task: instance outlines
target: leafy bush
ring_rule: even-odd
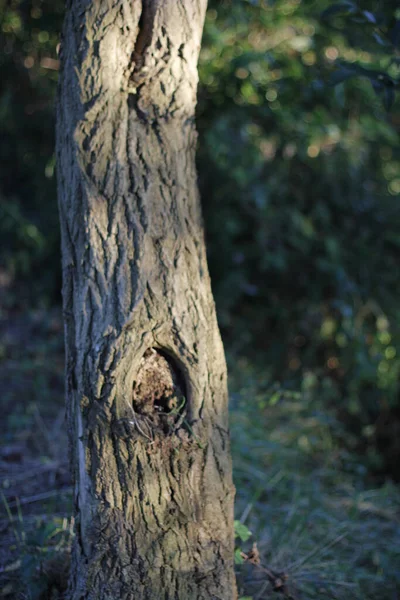
[[[378,44],[364,50],[348,41],[346,22],[325,23],[319,11],[325,3],[319,3],[317,10],[295,1],[214,3],[209,11],[200,64],[201,81],[199,123],[202,134],[199,157],[200,178],[206,217],[211,270],[222,329],[229,347],[270,367],[272,378],[299,384],[310,370],[315,376],[317,393],[329,386],[329,400],[357,436],[359,449],[368,452],[370,467],[394,472],[397,425],[389,432],[386,422],[398,423],[398,361],[400,281],[397,274],[400,216],[394,197],[400,192],[399,164],[398,108],[395,104],[390,115],[367,78],[351,78],[333,88],[330,84],[341,60],[353,65],[357,60],[375,71],[387,68],[387,55]],[[393,78],[398,72],[398,65],[390,65]]]
[[[8,271],[19,283],[23,278],[30,285],[25,288],[25,295],[30,301],[58,299],[60,295],[56,288],[59,284],[59,240],[55,178],[54,135],[54,99],[58,74],[57,45],[59,41],[64,7],[64,2],[47,0],[31,2],[0,0],[0,68],[2,75],[0,98],[0,232],[2,247],[0,262],[0,269]],[[16,300],[22,301],[19,293]]]

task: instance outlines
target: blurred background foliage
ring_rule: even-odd
[[[290,0],[213,0],[209,3],[200,61],[198,169],[205,216],[210,268],[222,332],[233,370],[244,357],[259,369],[275,390],[303,391],[336,416],[347,432],[341,438],[350,451],[358,452],[367,472],[400,479],[397,463],[400,450],[400,279],[398,265],[400,253],[400,110],[395,94],[399,74],[398,21],[400,13],[397,2],[362,1],[362,10],[350,1],[334,11],[330,2]],[[61,283],[54,147],[54,102],[58,72],[58,49],[64,6],[61,0],[0,0],[0,279],[2,306],[14,311],[32,307],[46,308],[59,304]],[[277,392],[271,391],[270,400],[274,404]]]

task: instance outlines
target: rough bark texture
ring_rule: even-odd
[[[62,228],[64,313],[66,326],[67,368],[67,393],[72,460],[75,480],[76,534],[70,589],[72,600],[159,600],[231,600],[236,597],[233,568],[233,490],[228,436],[226,370],[208,275],[194,160],[196,137],[194,122],[197,80],[197,64],[206,0],[69,0],[62,43],[62,68],[58,110],[57,145],[60,219]]]

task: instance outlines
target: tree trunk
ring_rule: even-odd
[[[236,596],[233,566],[233,494],[228,433],[226,368],[208,275],[195,167],[196,135],[194,121],[197,81],[197,66],[206,0],[68,0],[61,53],[62,67],[58,107],[57,142],[59,201],[62,234],[64,315],[66,327],[68,413],[71,453],[75,481],[76,533],[69,593],[73,600],[197,600],[233,600]]]

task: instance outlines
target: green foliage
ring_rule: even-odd
[[[322,13],[322,19],[337,30],[344,31],[350,44],[358,48],[368,48],[370,55],[374,58],[379,70],[365,68],[361,65],[347,62],[337,63],[338,69],[332,74],[331,83],[336,84],[355,76],[362,76],[369,79],[375,91],[383,97],[385,106],[389,111],[395,100],[395,94],[400,85],[400,59],[398,51],[400,47],[400,12],[396,6],[388,7],[383,11],[375,6],[373,10],[365,10],[353,2],[345,2],[332,5]]]
[[[252,534],[248,528],[240,520],[235,520],[234,525],[235,539],[239,539],[242,542],[246,542],[250,538]],[[236,546],[234,554],[235,564],[243,564],[245,559],[244,558],[244,554],[241,546]]]
[[[246,542],[251,536],[252,534],[248,528],[241,522],[237,520],[234,521],[235,538],[239,538],[242,542]]]
[[[352,71],[388,72],[394,80],[397,76],[396,64],[392,65],[375,41],[364,48],[360,40],[369,16],[364,14],[350,41],[347,16],[331,14],[334,26],[321,18],[321,10],[332,5],[279,1],[273,2],[235,2],[210,4],[200,63],[199,127],[202,134],[199,155],[199,172],[206,218],[211,273],[224,339],[236,353],[249,355],[270,369],[271,379],[300,384],[310,371],[316,376],[316,392],[329,387],[325,400],[331,402],[357,438],[358,450],[368,453],[371,468],[395,473],[394,458],[397,448],[395,428],[385,429],[384,422],[399,422],[397,363],[400,318],[397,299],[400,295],[400,281],[397,275],[399,216],[395,200],[400,191],[399,163],[398,108],[395,103],[390,116],[367,79],[352,77],[332,88],[329,84],[334,76],[344,78],[337,61],[352,66]],[[387,320],[393,348],[385,353],[377,320]],[[344,3],[351,18],[361,17],[351,3]],[[395,12],[387,6],[386,21]]]
[[[1,247],[0,269],[7,269],[12,277],[30,279],[28,295],[32,301],[49,295],[51,300],[57,288],[59,264],[59,241],[55,178],[54,139],[54,98],[58,73],[57,46],[59,42],[64,5],[62,1],[44,0],[29,2],[18,0],[0,0],[0,68],[2,75],[0,94],[0,228]]]

